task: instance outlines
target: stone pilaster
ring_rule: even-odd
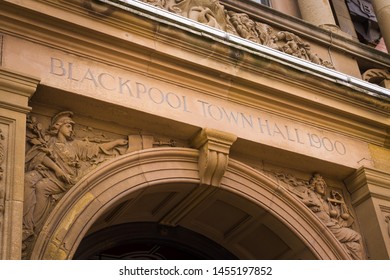
[[[384,39],[388,52],[390,52],[390,1],[386,0],[371,0],[372,4],[374,8],[374,9],[382,35]]]
[[[22,226],[23,210],[24,188],[25,137],[26,133],[26,114],[31,110],[28,106],[28,100],[36,90],[39,80],[0,68],[0,259],[21,259],[22,241]]]
[[[368,259],[389,259],[390,257],[390,201],[390,174],[385,172],[364,167],[362,167],[349,177],[345,182],[351,195],[352,204],[355,210],[359,224],[360,224],[363,238],[367,247]]]

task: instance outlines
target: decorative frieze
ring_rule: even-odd
[[[364,255],[361,237],[359,233],[352,229],[354,218],[346,203],[342,194],[336,189],[329,189],[323,177],[319,174],[314,174],[310,180],[308,181],[298,179],[291,175],[281,174],[276,174],[277,178],[281,181],[286,188],[300,199],[306,206],[312,210],[319,219],[323,222],[339,241],[349,254],[352,259],[363,259]]]
[[[276,31],[269,25],[253,20],[245,13],[238,13],[234,11],[228,10],[217,0],[213,1],[205,0],[141,0],[158,8],[164,9],[207,25],[241,37],[254,42],[276,49],[280,51],[330,68],[334,68],[331,62],[323,60],[311,51],[309,44],[304,42],[301,38],[291,32],[283,31]]]

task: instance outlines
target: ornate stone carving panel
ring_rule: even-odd
[[[354,218],[351,211],[346,203],[342,194],[339,190],[329,188],[320,174],[314,174],[310,180],[308,181],[298,179],[291,175],[283,174],[276,174],[276,176],[288,190],[297,196],[306,206],[312,210],[315,214],[330,230],[344,247],[352,259],[364,259],[364,254],[361,237],[359,233],[352,229],[352,225],[354,224]]]
[[[277,32],[269,25],[253,20],[245,13],[238,13],[234,11],[228,10],[217,0],[210,1],[208,0],[141,0],[144,2],[180,15],[210,26],[239,36],[243,38],[272,48],[280,51],[330,68],[334,68],[331,62],[323,60],[310,50],[310,45],[306,43],[299,37],[291,32],[283,31]]]
[[[73,118],[73,113],[69,111],[63,111],[52,117],[50,124],[46,127],[36,117],[29,115],[27,119],[27,130],[26,137],[29,148],[26,153],[24,192],[23,235],[23,257],[27,258],[34,242],[48,216],[56,204],[65,194],[71,188],[85,176],[102,163],[108,160],[126,153],[157,146],[172,146],[176,144],[173,140],[167,141],[156,140],[150,135],[130,135],[125,138],[113,139],[103,133],[96,132],[90,126],[79,130]]]

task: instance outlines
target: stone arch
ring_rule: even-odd
[[[56,206],[50,215],[36,241],[32,254],[30,259],[71,259],[76,251],[79,244],[95,221],[110,207],[130,194],[136,192],[141,192],[148,188],[162,186],[168,184],[190,184],[196,186],[200,183],[198,165],[199,151],[194,149],[182,148],[154,148],[135,152],[122,156],[101,166],[92,173],[84,178],[67,193]],[[281,186],[277,181],[242,163],[234,160],[230,160],[219,188],[235,194],[265,209],[290,229],[310,250],[317,259],[349,259],[348,255],[339,242],[314,214],[295,197]]]

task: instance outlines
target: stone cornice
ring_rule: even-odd
[[[113,16],[98,16],[77,5],[80,1],[34,1],[22,17],[14,15],[15,6],[10,3],[8,20],[1,28],[8,34],[42,45],[125,70],[130,70],[159,79],[163,76],[166,81],[185,87],[191,86],[202,92],[255,108],[262,108],[278,115],[343,134],[368,141],[382,146],[387,136],[386,130],[389,111],[389,103],[376,96],[369,95],[367,90],[358,91],[337,78],[322,78],[304,68],[294,68],[282,59],[278,60],[252,49],[230,44],[223,40],[216,40],[205,33],[179,29],[163,20],[159,24],[145,17],[138,16],[122,10],[115,10]],[[278,85],[284,84],[292,88],[288,92],[279,90]],[[44,7],[58,18],[39,13]],[[210,62],[205,66],[195,62],[206,59]],[[187,54],[193,60],[184,60]],[[322,99],[320,103],[316,101],[319,95]],[[181,81],[176,80],[178,76],[182,77]]]
[[[0,108],[4,108],[11,109],[16,111],[25,113],[30,111],[30,109],[27,105],[28,101],[32,96],[35,92],[40,79],[33,77],[29,77],[23,74],[19,73],[0,67],[0,92],[7,95],[11,94],[8,98],[0,101]],[[11,95],[18,96],[13,98],[12,99]]]

